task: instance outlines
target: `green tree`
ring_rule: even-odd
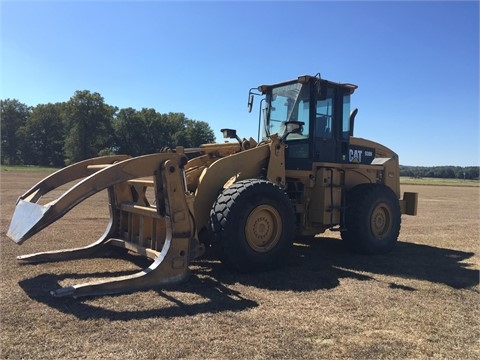
[[[141,114],[131,107],[126,109],[121,109],[116,117],[114,122],[115,142],[115,148],[118,153],[136,156],[145,154],[149,152],[148,127]]]
[[[207,143],[214,140],[213,132],[206,122],[196,121],[186,118],[183,113],[174,113],[162,114],[158,113],[153,109],[143,109],[139,112],[131,108],[120,110],[114,122],[115,134],[115,148],[117,153],[124,153],[135,156],[160,151],[162,148],[169,147],[173,148],[177,146],[192,147],[196,147],[203,143]]]
[[[184,113],[174,113],[170,112],[170,113],[162,115],[162,121],[164,124],[166,133],[169,135],[168,140],[168,146],[173,148],[176,146],[183,146],[188,147],[187,143],[188,141],[187,136],[184,132],[186,125],[187,119]]]
[[[21,130],[24,145],[20,151],[24,163],[29,164],[47,166],[64,166],[64,160],[63,150],[64,144],[64,126],[62,116],[62,110],[63,104],[53,104],[39,105],[35,107]]]
[[[20,149],[22,148],[21,135],[20,129],[24,126],[31,112],[31,108],[15,99],[0,100],[1,138],[1,163],[15,165],[20,163]]]
[[[140,113],[147,129],[146,138],[146,149],[147,153],[151,153],[158,152],[163,148],[171,145],[171,135],[167,115],[163,115],[155,111],[155,109],[151,109],[143,108]]]
[[[173,134],[171,140],[172,146],[197,147],[202,144],[212,142],[215,138],[212,130],[206,122],[187,119],[183,113],[169,113],[167,117],[167,122],[169,125],[170,134]]]
[[[100,152],[111,147],[114,139],[112,124],[113,116],[116,110],[114,107],[105,104],[103,97],[97,93],[92,93],[85,90],[83,91],[76,91],[73,97],[66,103],[66,131],[65,148],[66,163],[72,163],[89,158],[98,156]]]
[[[184,132],[185,132],[188,140],[187,147],[197,147],[202,144],[214,142],[215,138],[214,134],[208,123],[201,121],[187,120],[186,125]]]

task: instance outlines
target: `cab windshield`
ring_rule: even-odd
[[[293,84],[286,85],[279,87],[273,88],[266,98],[265,136],[267,137],[276,134],[281,137],[285,131],[285,122],[290,121],[297,121],[304,122],[303,131],[299,134],[293,134],[289,135],[288,140],[303,139],[308,138],[310,101],[309,86],[298,83]]]

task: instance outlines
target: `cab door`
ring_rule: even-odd
[[[338,162],[340,146],[341,145],[338,140],[338,127],[335,120],[338,116],[338,112],[336,104],[336,89],[333,87],[326,87],[320,91],[317,97],[315,108],[313,132],[313,162]]]

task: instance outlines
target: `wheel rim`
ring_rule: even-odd
[[[260,205],[254,209],[247,218],[245,232],[248,245],[254,250],[258,252],[267,252],[274,248],[279,241],[282,229],[282,221],[279,212],[273,207],[269,205]]]
[[[384,204],[379,204],[374,210],[372,214],[371,221],[371,228],[372,232],[376,239],[380,240],[384,240],[388,235],[392,226],[391,215],[390,209]]]

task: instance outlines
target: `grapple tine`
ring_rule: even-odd
[[[48,222],[45,215],[51,206],[44,206],[19,199],[16,206],[7,234],[8,237],[18,244],[21,244],[33,234],[37,232],[39,228],[43,228],[42,223]]]
[[[50,292],[53,297],[65,297],[70,296],[75,298],[86,296],[95,296],[129,292],[141,289],[151,288],[175,284],[186,280],[189,276],[188,262],[186,250],[188,250],[190,239],[186,238],[181,239],[177,237],[173,242],[170,234],[164,245],[161,253],[157,253],[155,261],[147,268],[134,274],[80,284],[58,289]]]

